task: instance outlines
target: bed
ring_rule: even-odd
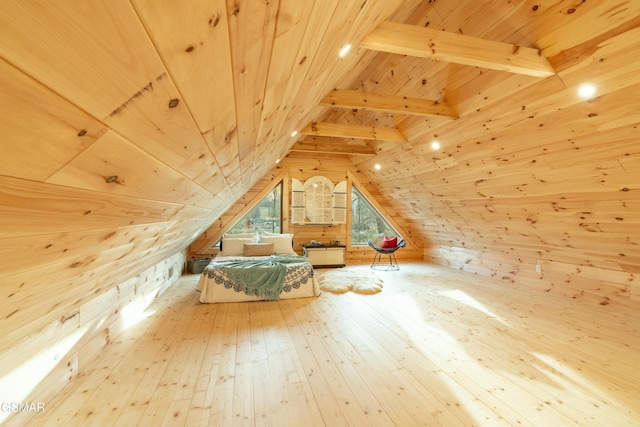
[[[319,288],[315,279],[313,268],[308,258],[296,254],[292,248],[292,234],[276,234],[258,235],[249,234],[247,235],[224,235],[221,252],[209,263],[200,276],[196,289],[200,293],[199,302],[204,303],[221,303],[314,297],[320,294]]]

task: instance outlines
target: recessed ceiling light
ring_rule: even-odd
[[[381,165],[376,163],[374,166],[374,169],[377,170],[381,170]]]
[[[339,53],[339,57],[345,57],[350,50],[351,48],[351,44],[347,44],[343,46]]]
[[[440,149],[441,145],[438,141],[433,141],[431,144],[431,148],[434,150],[436,150]]]
[[[579,87],[578,92],[579,96],[583,98],[589,98],[596,94],[596,89],[594,85],[590,84],[584,84]]]
[[[280,159],[276,159],[275,163],[278,164],[280,161]]]
[[[291,134],[291,137],[295,137],[296,136],[298,132],[297,131],[293,131]]]

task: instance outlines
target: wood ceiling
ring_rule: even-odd
[[[227,0],[35,1],[7,0],[0,2],[0,240],[0,255],[12,257],[0,267],[2,281],[27,283],[54,270],[53,280],[63,282],[80,273],[135,271],[158,262],[187,245],[275,166],[277,160],[295,151],[317,156],[348,154],[360,171],[386,195],[445,264],[501,276],[513,275],[523,261],[590,266],[623,274],[639,273],[638,229],[640,225],[638,126],[640,119],[640,2],[628,0],[393,0],[260,0]],[[597,85],[597,94],[587,101],[576,96],[577,87],[586,81]],[[343,59],[337,54],[347,42],[354,47]],[[433,151],[430,143],[438,139],[442,149]],[[64,250],[44,250],[64,242]]]

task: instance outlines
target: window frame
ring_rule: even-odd
[[[283,197],[284,185],[283,181],[280,181],[253,206],[237,221],[224,233],[227,234],[238,234],[267,231],[274,233],[281,233],[283,229]],[[279,200],[277,209],[278,211],[278,219],[277,226],[273,226],[271,230],[264,230],[263,228],[255,227],[251,224],[252,218],[249,218],[250,228],[246,229],[244,228],[236,232],[231,232],[235,227],[242,222],[257,209],[258,211],[266,206],[261,206],[262,202],[277,189],[279,192]],[[259,218],[264,221],[269,221],[269,218]],[[272,218],[275,220],[275,216]]]
[[[374,205],[367,197],[362,190],[358,189],[357,185],[352,182],[351,189],[351,194],[349,207],[350,211],[349,235],[349,245],[354,246],[367,246],[371,235],[368,235],[365,242],[354,242],[354,235],[358,234],[354,232],[354,210],[353,208],[354,196],[363,200],[371,211],[381,219],[385,226],[386,230],[391,231],[401,240],[403,237]],[[388,235],[385,230],[385,235]]]

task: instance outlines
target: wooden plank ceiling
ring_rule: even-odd
[[[83,274],[146,257],[136,268],[152,265],[190,243],[291,151],[347,155],[415,227],[430,248],[488,253],[511,260],[505,265],[476,267],[512,273],[518,247],[529,257],[640,272],[639,236],[640,217],[638,140],[640,77],[640,2],[632,0],[463,0],[411,1],[279,0],[139,0],[37,1],[3,0],[0,4],[0,254],[8,260],[0,268],[2,282],[35,280],[53,269],[52,280],[67,281],[66,265]],[[577,87],[586,81],[597,85],[597,93],[586,101],[576,96]],[[50,255],[43,249],[62,240],[74,247]],[[337,55],[346,43],[353,46],[344,58]],[[442,147],[434,152],[430,144],[437,139]]]

